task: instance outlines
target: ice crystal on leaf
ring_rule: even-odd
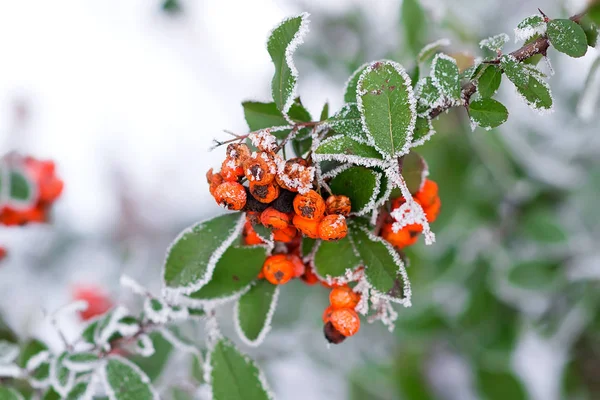
[[[500,52],[505,44],[510,40],[509,36],[505,33],[499,34],[480,41],[479,45],[482,49],[486,48],[494,52]]]
[[[515,42],[526,41],[533,37],[537,35],[544,35],[546,32],[547,26],[542,16],[538,15],[533,15],[526,18],[518,24],[514,31],[515,35]]]

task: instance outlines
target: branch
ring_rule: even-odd
[[[517,61],[521,62],[539,54],[546,56],[547,50],[550,46],[549,38],[545,35],[530,43],[526,44],[520,48],[510,53]],[[477,91],[476,80],[472,80],[462,85],[461,97],[464,101],[467,105],[471,97]],[[454,106],[451,102],[447,102],[444,104],[439,106],[432,110],[429,115],[430,119],[433,119]],[[585,14],[585,12],[569,17],[573,21],[579,24],[581,19]],[[492,64],[500,64],[500,58],[485,62]]]

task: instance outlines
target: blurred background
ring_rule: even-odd
[[[223,129],[247,133],[241,105],[242,100],[269,100],[273,68],[264,44],[270,30],[284,17],[304,11],[311,12],[310,32],[295,57],[300,74],[299,93],[305,106],[316,116],[327,100],[333,112],[342,106],[344,81],[361,63],[387,57],[410,67],[421,45],[445,37],[452,39],[448,52],[479,56],[478,40],[502,32],[511,34],[518,22],[541,9],[551,17],[566,17],[585,9],[585,1],[536,0],[474,1],[463,0],[377,1],[258,0],[229,2],[213,0],[70,0],[51,2],[1,0],[0,5],[0,154],[13,150],[55,161],[66,188],[52,215],[52,224],[0,229],[0,242],[10,253],[0,265],[0,330],[12,330],[22,337],[39,337],[58,347],[62,343],[43,315],[71,301],[75,288],[91,284],[107,292],[112,301],[140,307],[117,282],[124,272],[158,293],[164,250],[182,228],[221,211],[209,195],[204,175],[208,168],[219,166],[224,150],[208,151],[213,138],[224,137]],[[279,399],[540,399],[600,399],[600,212],[600,130],[599,126],[600,52],[591,48],[582,60],[551,52],[555,113],[541,116],[527,107],[506,81],[498,97],[510,111],[509,121],[496,130],[471,132],[464,111],[454,111],[435,122],[438,134],[419,150],[429,163],[430,177],[439,184],[443,211],[433,227],[439,240],[428,248],[421,242],[409,251],[414,307],[402,309],[393,334],[380,325],[363,325],[360,334],[338,347],[328,348],[322,336],[321,316],[328,292],[293,282],[283,290],[271,334],[259,349],[240,348],[256,357]],[[168,347],[161,358],[146,363],[165,398],[174,397],[173,386],[196,387],[189,361]],[[63,318],[67,336],[75,338],[83,324],[75,318]],[[224,309],[220,318],[226,332],[233,331],[230,310]],[[542,60],[539,65],[549,74],[551,70]]]

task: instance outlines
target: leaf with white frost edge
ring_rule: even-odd
[[[73,386],[65,398],[65,400],[93,400],[93,394],[94,388],[92,382],[88,381],[86,376],[82,379],[78,379]]]
[[[469,114],[471,121],[471,127],[473,131],[477,125],[488,130],[496,127],[504,123],[508,118],[508,111],[502,103],[490,98],[484,98],[471,102],[469,105]]]
[[[459,75],[459,70],[455,59],[445,54],[441,53],[435,56],[432,63],[431,72],[432,83],[439,90],[442,95],[455,102],[460,101],[461,91]]]
[[[551,92],[548,83],[540,77],[540,73],[537,69],[525,66],[517,61],[512,55],[505,55],[500,58],[502,69],[506,75],[516,87],[518,95],[534,110],[542,114],[553,111],[553,101]]]
[[[355,141],[349,137],[341,135],[337,135],[326,139],[317,145],[314,151],[313,158],[316,162],[331,161],[335,161],[339,162],[365,166],[365,167],[384,166],[384,163],[379,152],[369,145]]]
[[[259,346],[264,340],[266,336],[271,329],[271,323],[277,304],[280,288],[278,285],[273,285],[269,282],[263,279],[258,281],[243,295],[238,300],[234,308],[234,322],[238,335],[244,344],[253,347]]]
[[[105,361],[103,366],[100,370],[100,378],[110,400],[159,400],[158,393],[151,387],[150,380],[142,370],[136,365],[130,361],[120,356],[112,356]]]
[[[209,220],[193,225],[180,233],[168,250],[163,270],[164,288],[165,293],[186,294],[194,292],[209,282],[219,259],[225,251],[229,247],[242,231],[245,221],[243,214],[232,213],[234,214],[225,214]]]
[[[147,319],[154,323],[163,324],[167,322],[169,318],[169,306],[161,300],[155,298],[147,297],[144,302],[144,314]]]
[[[152,341],[148,335],[145,334],[138,336],[135,347],[135,352],[143,357],[150,357],[155,353],[155,349]]]
[[[419,106],[425,107],[427,109],[427,113],[432,109],[442,105],[444,102],[444,97],[441,93],[439,89],[433,84],[433,79],[430,77],[427,77],[420,79],[415,87],[415,95],[417,99]]]
[[[352,167],[342,172],[331,180],[329,184],[334,193],[344,195],[350,198],[352,206],[352,215],[362,216],[366,214],[374,208],[381,189],[381,174],[375,171],[362,167]]]
[[[517,25],[517,28],[514,29],[515,37],[515,43],[521,41],[526,41],[537,35],[543,36],[546,32],[546,28],[547,26],[542,16],[538,15],[533,15],[526,18]]]
[[[365,227],[355,225],[349,230],[350,238],[361,258],[365,267],[365,276],[372,288],[378,295],[387,300],[401,304],[407,307],[411,305],[411,289],[407,274],[403,263],[397,253],[390,244],[381,238],[376,236]]]
[[[4,340],[0,340],[0,365],[12,363],[15,359],[16,360],[19,354],[19,346],[13,343]]]
[[[502,50],[503,46],[510,40],[509,36],[505,33],[503,33],[481,40],[479,44],[480,48],[486,48],[494,52],[498,52]]]
[[[212,387],[213,396],[213,400],[249,399],[256,400],[262,400],[273,399],[273,396],[269,389],[262,371],[258,368],[254,362],[235,348],[233,344],[226,339],[220,338],[212,347],[207,358],[207,363],[206,374]]]
[[[162,337],[170,343],[176,348],[180,351],[195,354],[200,354],[200,350],[196,346],[193,341],[184,336],[178,329],[176,326],[168,326],[158,329],[158,331],[162,336]]]
[[[360,77],[363,72],[370,64],[369,62],[363,64],[357,69],[353,73],[348,79],[344,86],[344,103],[357,103],[357,85]]]
[[[272,93],[274,101],[286,119],[290,119],[287,114],[293,103],[296,96],[298,72],[293,61],[293,55],[297,47],[303,43],[304,37],[308,31],[309,13],[303,13],[298,16],[289,18],[283,21],[270,33],[267,45],[267,49],[275,66],[275,73],[272,82]]]
[[[64,365],[64,361],[69,354],[65,352],[60,355],[52,360],[50,364],[50,382],[55,391],[64,397],[71,389],[75,381],[75,372],[71,370]]]
[[[331,117],[327,119],[327,123],[331,129],[356,141],[365,144],[369,144],[369,141],[363,129],[362,122],[362,117],[359,109],[357,103],[347,103],[337,112]]]
[[[63,361],[63,365],[71,371],[78,373],[81,372],[85,372],[93,370],[99,363],[99,359],[98,355],[90,352],[79,353],[69,354]]]
[[[363,129],[376,149],[386,158],[393,158],[405,154],[409,150],[417,116],[415,99],[410,78],[403,67],[399,64],[392,61],[383,60],[374,62],[361,74],[357,87],[357,102],[362,117]]]
[[[443,47],[450,46],[451,42],[448,38],[444,38],[428,44],[422,48],[417,57],[417,61],[419,64],[427,61],[437,53]]]
[[[413,140],[411,144],[411,148],[413,148],[422,145],[426,142],[431,139],[435,132],[431,119],[427,117],[419,117],[416,122],[415,129],[413,136]]]

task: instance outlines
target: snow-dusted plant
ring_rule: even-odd
[[[465,107],[474,128],[493,129],[508,119],[508,109],[494,98],[505,74],[528,105],[541,113],[553,110],[553,99],[545,76],[535,65],[523,63],[535,55],[545,56],[550,45],[571,57],[582,57],[589,44],[576,16],[569,20],[535,16],[526,18],[515,31],[516,40],[528,40],[526,45],[507,54],[502,49],[510,40],[505,33],[482,40],[480,46],[494,54],[461,72],[455,59],[442,51],[450,42],[442,39],[418,52],[417,67],[432,61],[429,76],[419,76],[419,68],[409,74],[403,66],[389,59],[366,63],[350,76],[344,91],[344,106],[330,117],[326,106],[319,119],[314,121],[297,96],[298,72],[292,56],[308,30],[308,13],[286,19],[271,32],[266,46],[276,69],[271,85],[273,102],[243,102],[244,113],[251,132],[217,144],[246,144],[261,149],[249,158],[273,162],[272,170],[246,171],[226,181],[244,189],[239,193],[224,191],[218,202],[240,212],[224,214],[198,223],[181,232],[167,251],[163,271],[163,290],[157,296],[126,276],[120,282],[144,299],[143,311],[136,315],[120,305],[89,322],[76,343],[66,343],[63,352],[53,354],[42,342],[32,341],[21,347],[0,340],[0,382],[24,382],[45,398],[91,399],[100,394],[112,399],[158,399],[148,374],[126,356],[152,357],[156,351],[156,336],[178,349],[192,354],[203,370],[202,386],[216,400],[237,399],[258,400],[274,398],[259,367],[220,332],[215,316],[222,304],[235,302],[233,320],[242,344],[258,347],[268,335],[282,286],[260,276],[268,256],[293,254],[301,259],[302,267],[294,276],[331,287],[348,287],[358,298],[350,310],[366,317],[367,322],[381,321],[392,331],[397,314],[393,304],[411,306],[411,287],[401,246],[387,238],[416,226],[429,246],[436,240],[429,224],[433,219],[420,195],[429,172],[424,159],[414,150],[435,135],[432,120],[454,107]],[[298,196],[314,191],[324,198],[341,194],[351,200],[351,208],[342,220],[346,228],[337,240],[323,240],[324,235],[299,235],[286,241],[279,239],[277,233],[249,216],[257,211],[248,205],[253,182],[247,188],[245,179],[259,179],[265,173],[275,174],[289,192],[299,192]],[[204,347],[184,337],[176,327],[180,321],[203,319],[208,331]],[[287,149],[302,161],[291,168],[300,178],[292,178],[284,160]],[[236,147],[230,147],[223,169],[235,170]],[[24,398],[16,389],[0,387],[1,399]],[[0,196],[6,195],[6,177],[2,175]],[[258,243],[248,243],[247,234],[255,233]],[[221,174],[211,190],[225,184]],[[306,232],[295,221],[290,227]],[[382,231],[386,223],[389,228],[387,237]]]

